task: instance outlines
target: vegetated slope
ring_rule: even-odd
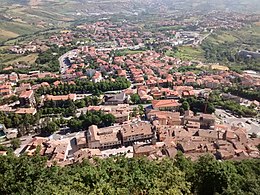
[[[211,156],[203,156],[196,162],[186,159],[179,153],[175,159],[154,160],[150,160],[143,158],[134,158],[130,159],[123,157],[115,157],[101,160],[101,159],[92,160],[92,164],[87,160],[81,164],[77,164],[63,168],[55,166],[50,167],[46,167],[46,160],[38,155],[31,157],[23,155],[18,158],[13,155],[4,156],[0,156],[0,177],[1,181],[0,186],[0,194],[35,194],[39,195],[46,194],[89,194],[93,195],[100,194],[112,195],[131,194],[155,195],[172,194],[176,195],[183,194],[198,194],[202,195],[225,194],[236,194],[240,195],[245,194],[258,195],[260,190],[259,177],[260,172],[259,159],[233,162],[234,161],[217,161]]]

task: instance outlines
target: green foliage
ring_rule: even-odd
[[[259,59],[247,58],[238,56],[237,53],[238,51],[243,49],[255,51],[259,48],[259,28],[253,25],[250,29],[246,28],[241,29],[237,31],[226,31],[228,30],[217,31],[205,40],[203,42],[201,47],[204,51],[204,56],[208,62],[216,63],[217,62],[228,65],[231,70],[239,72],[243,70],[252,70],[259,71],[260,69],[259,63]]]
[[[234,95],[244,98],[251,100],[255,100],[260,101],[260,91],[258,90],[253,90],[245,88],[243,88],[239,86],[237,87],[231,87],[226,89],[225,92],[228,92],[232,94],[233,95]]]
[[[31,115],[27,114],[23,115],[19,115],[14,113],[5,114],[4,112],[0,112],[0,124],[4,124],[7,128],[16,128],[18,127],[25,128],[27,131],[31,125],[36,125],[34,124],[38,123],[40,117],[40,113],[38,113],[35,115]]]
[[[126,158],[121,156],[104,159],[94,159],[94,162],[84,161],[83,163],[61,168],[56,166],[47,167],[45,158],[36,155],[32,157],[23,156],[17,157],[12,155],[0,156],[0,194],[35,194],[39,195],[46,194],[105,194],[109,195],[134,194],[151,194],[158,195],[171,194],[175,195],[184,194],[205,194],[209,195],[218,194],[236,194],[240,195],[247,194],[258,195],[260,188],[260,174],[259,159],[233,162],[231,161],[217,161],[209,156],[203,156],[197,161],[193,162],[179,153],[175,160],[169,159],[151,161],[144,158]]]
[[[43,95],[47,94],[58,95],[65,95],[71,93],[76,93],[81,94],[92,93],[95,95],[101,94],[99,93],[109,91],[126,89],[126,88],[130,87],[130,82],[125,78],[117,78],[114,82],[108,81],[103,81],[96,83],[86,80],[78,80],[76,81],[76,85],[70,85],[66,83],[58,86],[44,87],[39,88],[37,92],[38,94]]]
[[[42,113],[45,114],[49,115],[56,114],[61,114],[66,117],[70,116],[74,116],[76,112],[76,108],[75,103],[71,100],[66,100],[64,101],[46,101],[43,107],[44,108],[41,108]]]
[[[196,171],[195,178],[196,178],[195,183],[195,187],[197,190],[198,194],[205,195],[211,194],[215,194],[217,193],[222,194],[226,191],[231,190],[232,186],[235,187],[237,181],[236,174],[236,170],[233,164],[229,162],[225,162],[225,163],[214,160],[212,156],[205,156],[201,158],[200,158],[198,162],[195,166]]]
[[[38,78],[33,80],[29,80],[19,81],[18,84],[20,85],[22,83],[29,83],[33,85],[38,84],[42,84],[40,83],[46,82],[50,84],[54,83],[56,81],[60,80],[59,78],[45,77],[43,78]]]
[[[182,106],[181,106],[184,110],[185,111],[189,110],[190,108],[190,106],[188,102],[186,101],[185,100],[182,104]]]
[[[138,50],[131,50],[127,49],[125,50],[116,50],[114,53],[115,56],[124,56],[128,55],[141,53],[145,51],[144,49],[140,50],[142,49]]]
[[[10,104],[14,102],[18,101],[19,98],[18,97],[13,95],[14,96],[7,97],[9,98],[3,98],[5,99],[0,98],[0,105],[9,104]]]
[[[59,126],[55,122],[51,121],[52,122],[48,122],[46,126],[42,128],[41,133],[43,134],[47,134],[48,135],[52,134],[57,131],[59,130]]]
[[[92,112],[88,112],[85,114],[80,114],[82,115],[78,118],[71,119],[68,123],[68,125],[72,131],[76,131],[88,129],[88,127],[92,125],[96,125],[100,127],[104,127],[111,126],[114,122],[115,124],[115,117],[111,114],[106,114],[102,111],[90,111]]]
[[[130,99],[133,104],[140,104],[141,102],[140,96],[138,94],[135,94],[131,95]]]
[[[62,55],[72,49],[69,47],[64,47],[52,46],[51,48],[44,52],[39,54],[39,55],[36,61],[37,64],[44,65],[39,69],[43,71],[54,72],[58,72],[59,70],[59,63],[58,58]]]
[[[190,108],[193,112],[197,113],[198,112],[202,112],[204,113],[206,107],[206,113],[211,114],[215,112],[215,108],[213,104],[211,102],[207,101],[204,99],[195,98],[191,97],[193,98],[187,98],[181,99],[182,105],[182,107],[185,111],[185,108]]]
[[[94,96],[88,96],[83,99],[79,100],[77,100],[74,102],[71,100],[51,101],[47,101],[45,102],[43,107],[41,108],[42,114],[50,115],[57,114],[61,114],[66,117],[70,116],[74,116],[77,108],[81,108],[90,106],[94,106],[98,105],[99,101],[98,97]]]
[[[13,138],[15,139],[12,139],[10,143],[13,149],[14,150],[15,150],[20,147],[21,143],[21,140],[17,138]]]
[[[192,66],[182,66],[177,69],[178,72],[186,72],[195,71],[200,72],[203,70],[200,68],[198,68],[194,65],[190,65]]]
[[[218,92],[215,92],[210,94],[207,105],[207,111],[208,113],[212,113],[215,112],[215,107],[220,107],[223,109],[230,110],[231,112],[240,116],[250,117],[255,116],[257,115],[257,111],[252,107],[247,107],[243,105],[241,105],[232,100],[226,100],[222,99],[222,98]],[[200,99],[188,98],[187,100],[189,103],[192,111],[197,112],[203,112],[205,104],[206,103],[204,99]]]
[[[216,44],[209,42],[203,42],[202,47],[205,53],[205,58],[210,62],[234,62],[235,60],[235,58],[230,51],[230,46],[228,46],[228,43],[220,44]]]
[[[240,105],[240,104],[235,102],[235,101],[230,100],[226,100],[226,101],[215,102],[215,105],[222,107],[224,109],[230,110],[231,112],[240,116],[249,117],[255,116],[257,115],[257,111],[249,107],[243,106],[245,105]]]

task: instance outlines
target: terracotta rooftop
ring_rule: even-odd
[[[64,95],[56,96],[50,95],[46,95],[46,100],[60,101],[71,100],[75,101],[76,99],[76,94],[70,94],[68,95]]]
[[[151,124],[142,122],[135,124],[126,125],[122,127],[122,132],[121,130],[123,137],[127,137],[140,134],[145,135],[151,135],[152,133],[152,129],[150,128],[152,128]]]
[[[180,106],[180,102],[179,104],[176,100],[153,100],[152,103],[153,108],[163,108],[172,107],[176,107]]]
[[[20,95],[19,97],[22,98],[30,98],[33,94],[33,90],[28,90],[30,91],[23,91]]]
[[[30,114],[34,115],[37,111],[35,108],[19,108],[14,112],[17,114]]]

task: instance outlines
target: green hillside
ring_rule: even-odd
[[[184,158],[180,153],[175,159],[151,160],[140,158],[134,158],[130,159],[123,157],[117,157],[105,159],[99,159],[90,161],[86,160],[81,164],[77,164],[63,168],[55,166],[49,167],[46,166],[46,159],[39,156],[32,157],[20,156],[22,157],[6,156],[0,156],[0,167],[1,171],[0,176],[1,181],[0,186],[0,194],[21,194],[25,195],[62,194],[83,195],[87,194],[96,195],[156,195],[190,195],[194,194],[201,195],[212,195],[216,194],[223,195],[231,194],[242,195],[248,194],[253,195],[258,195],[260,190],[259,176],[260,172],[259,159],[233,162],[234,161],[218,161],[209,156],[205,156],[194,162]]]

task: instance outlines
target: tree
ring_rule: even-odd
[[[13,149],[14,150],[15,150],[21,146],[21,140],[17,138],[13,138],[15,139],[12,139],[10,143]]]
[[[110,126],[115,123],[115,116],[111,114],[107,114],[105,115],[101,118],[104,125],[105,126]]]
[[[228,162],[223,163],[219,161],[215,160],[213,156],[206,155],[201,157],[200,157],[198,161],[195,166],[195,177],[194,186],[198,194],[204,195],[217,194],[217,193],[221,194],[225,192],[226,191],[230,191],[234,188],[236,188],[237,182],[236,168],[235,167],[232,163]]]
[[[190,106],[188,102],[186,101],[185,100],[182,104],[182,106],[181,106],[184,110],[185,111],[190,110]]]
[[[54,133],[55,132],[59,130],[59,126],[54,122],[50,121],[52,122],[48,122],[46,126],[42,129],[42,133],[45,134],[49,135]]]
[[[86,106],[86,104],[84,100],[79,100],[81,101],[76,102],[76,106],[79,108],[82,108]]]
[[[50,167],[46,165],[48,159],[37,154],[33,156],[22,155],[18,157],[14,155],[0,156],[0,178],[6,178],[1,180],[0,185],[0,194],[93,194],[113,194],[117,195],[126,194],[150,194],[154,195],[175,194],[198,194],[203,195],[224,194],[235,194],[239,195],[250,194],[255,195],[259,194],[260,188],[259,178],[260,172],[259,159],[252,159],[240,161],[217,161],[211,156],[205,156],[201,157],[196,161],[191,161],[179,152],[174,160],[170,159],[150,160],[146,158],[127,158],[123,156],[116,156],[104,159],[92,159],[91,162],[86,160],[79,164],[72,166],[59,167],[54,165]]]
[[[133,116],[131,117],[136,117],[138,114],[137,108],[135,107],[134,107],[131,115]]]
[[[131,95],[130,99],[133,104],[140,104],[141,102],[140,96],[138,94],[135,94]]]
[[[214,113],[215,112],[215,108],[213,104],[212,103],[208,103],[206,112],[210,114]]]
[[[138,111],[140,116],[142,117],[144,115],[145,111],[143,105],[138,105]]]
[[[72,131],[76,131],[81,129],[82,127],[82,121],[81,121],[77,119],[71,119],[68,124],[68,126],[71,130]]]

